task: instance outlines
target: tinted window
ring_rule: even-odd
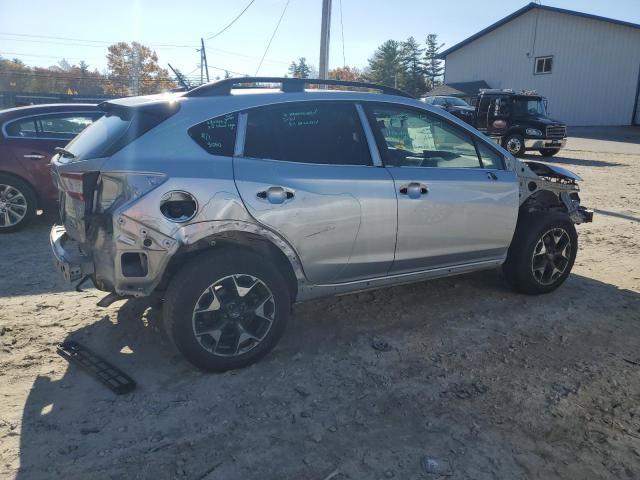
[[[487,146],[482,142],[479,141],[476,143],[482,160],[483,167],[489,169],[503,169],[503,161],[502,156],[492,149]]]
[[[229,156],[233,156],[237,129],[237,113],[232,113],[214,118],[193,127],[188,130],[189,135],[203,148],[209,153],[214,155]]]
[[[388,165],[402,167],[474,168],[480,168],[480,162],[473,141],[466,133],[440,119],[425,112],[398,107],[388,106],[375,106],[370,110],[374,126],[384,143],[382,149],[386,149],[385,161]]]
[[[35,122],[33,118],[26,119],[22,119],[6,124],[6,134],[9,136],[26,137],[30,137],[34,136],[36,131]]]
[[[131,123],[131,119],[124,118],[111,114],[107,114],[94,122],[82,132],[82,134],[77,136],[65,147],[80,158],[88,158],[100,156],[105,150],[125,133]]]
[[[369,150],[355,106],[349,103],[319,102],[298,102],[259,108],[249,112],[244,154],[248,157],[291,161],[305,163],[355,165],[371,165],[371,160]]]
[[[99,115],[91,116],[84,114],[75,114],[70,113],[66,114],[57,114],[37,117],[37,121],[39,126],[39,131],[38,136],[49,138],[71,139],[81,132],[95,120]]]

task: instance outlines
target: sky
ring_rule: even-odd
[[[154,48],[163,67],[170,63],[184,73],[199,76],[199,54],[196,50],[202,36],[206,39],[220,31],[244,9],[250,0],[192,0],[181,2],[174,0],[111,0],[107,2],[91,0],[67,0],[56,2],[49,0],[0,0],[0,57],[21,59],[30,66],[51,66],[63,58],[73,64],[83,60],[93,69],[105,70],[107,45],[119,41],[137,41]],[[435,2],[424,0],[333,0],[329,68],[347,65],[363,68],[377,47],[388,39],[403,40],[412,35],[422,43],[428,34],[435,33],[446,47],[453,45],[527,4],[527,0],[450,0]],[[237,74],[284,75],[292,60],[303,57],[313,66],[318,67],[321,8],[322,0],[256,0],[226,32],[205,42],[211,77],[222,76],[226,69]],[[627,21],[640,24],[640,0],[543,0],[543,4]],[[257,68],[286,4],[285,13],[261,67]],[[65,39],[46,39],[34,35],[60,37]]]

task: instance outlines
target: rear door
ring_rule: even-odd
[[[6,124],[4,129],[7,143],[16,162],[22,166],[25,176],[36,189],[39,196],[42,200],[55,200],[57,196],[57,191],[51,179],[50,166],[50,161],[55,152],[55,148],[64,146],[99,116],[98,112],[63,112],[61,113],[36,115],[15,120]]]
[[[393,260],[396,232],[396,197],[393,181],[387,170],[374,164],[358,110],[353,102],[303,101],[255,108],[241,115],[240,130],[246,120],[246,136],[242,151],[234,157],[234,174],[239,192],[248,210],[256,220],[284,237],[298,253],[307,277],[313,283],[335,283],[387,274]]]
[[[371,124],[374,129],[386,167],[394,179],[398,200],[398,232],[393,273],[400,273],[501,259],[505,256],[515,228],[518,205],[518,182],[515,173],[505,170],[502,154],[481,140],[475,141],[467,131],[439,115],[415,108],[389,104],[369,104],[367,108]]]

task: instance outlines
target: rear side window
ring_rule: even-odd
[[[349,165],[371,165],[371,157],[358,114],[353,104],[348,102],[294,102],[259,108],[249,111],[244,153],[247,157],[279,160],[303,163]]]
[[[5,128],[6,130],[6,134],[11,137],[31,137],[35,136],[36,132],[35,120],[32,118],[23,119],[17,120],[7,124]]]
[[[38,136],[49,138],[71,139],[80,133],[94,121],[99,115],[92,116],[85,114],[78,114],[69,113],[65,114],[57,114],[38,117],[38,121],[40,129]]]
[[[189,129],[188,132],[195,142],[210,154],[230,157],[233,156],[237,129],[237,113],[231,113],[208,120]]]

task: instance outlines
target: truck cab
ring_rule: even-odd
[[[521,155],[528,151],[538,150],[543,156],[549,157],[558,153],[566,144],[566,124],[549,117],[547,113],[547,102],[545,98],[533,92],[524,91],[516,94],[513,90],[492,89],[481,91],[476,104],[475,121],[475,127],[482,132],[494,139],[513,155]]]

